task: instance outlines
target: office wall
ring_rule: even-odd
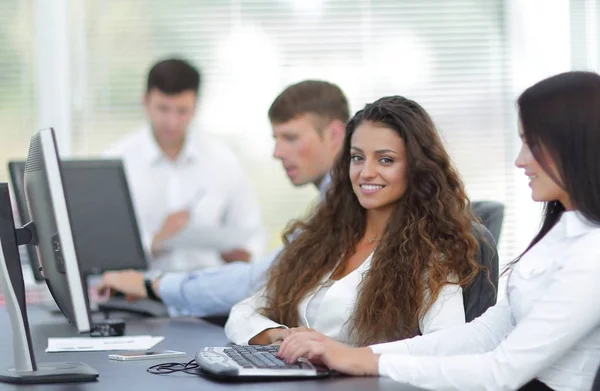
[[[474,200],[485,199],[499,200],[507,205],[505,225],[501,242],[501,257],[505,261],[517,255],[537,226],[538,208],[531,202],[522,176],[512,165],[518,147],[514,98],[522,88],[552,72],[570,69],[571,23],[581,8],[599,2],[555,0],[536,1],[468,0],[275,0],[161,1],[157,0],[95,1],[55,0],[51,2],[6,0],[0,5],[8,11],[0,13],[0,35],[0,81],[5,69],[12,69],[13,92],[0,91],[0,97],[16,105],[6,116],[7,106],[0,108],[4,136],[5,115],[14,135],[2,144],[2,156],[24,156],[26,140],[35,127],[59,126],[61,150],[65,155],[94,156],[118,138],[142,125],[144,119],[140,104],[145,75],[151,63],[162,56],[178,55],[187,57],[201,67],[206,77],[194,130],[209,133],[228,142],[241,157],[258,194],[273,246],[278,240],[279,232],[290,218],[303,215],[317,194],[313,188],[293,189],[278,163],[271,158],[272,141],[266,112],[273,98],[287,85],[306,78],[322,78],[338,83],[347,93],[354,111],[383,95],[401,94],[417,100],[432,114]],[[567,31],[558,44],[547,37],[564,35],[559,25]],[[574,53],[588,53],[595,47],[592,43]],[[52,99],[56,92],[64,99]],[[538,18],[542,9],[547,18]],[[587,26],[588,38],[594,29]]]

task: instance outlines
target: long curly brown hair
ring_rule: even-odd
[[[473,217],[464,186],[445,149],[430,117],[424,109],[414,101],[398,96],[380,98],[357,113],[347,125],[344,144],[332,171],[332,182],[323,202],[318,205],[311,218],[305,221],[294,221],[286,230],[283,236],[285,247],[276,263],[270,268],[266,285],[267,304],[260,311],[266,316],[291,328],[299,325],[298,307],[301,300],[315,288],[326,274],[348,259],[354,253],[356,245],[365,233],[366,213],[353,191],[349,176],[351,139],[354,131],[364,121],[377,123],[396,131],[405,143],[407,152],[407,188],[405,194],[398,200],[372,258],[371,266],[360,284],[355,308],[348,325],[351,342],[358,346],[402,339],[418,334],[419,320],[436,300],[442,287],[449,283],[449,276],[456,276],[461,286],[465,286],[478,274],[479,266],[475,260],[478,244],[471,231]]]

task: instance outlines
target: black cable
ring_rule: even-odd
[[[170,374],[178,372],[183,372],[189,374],[195,375],[199,375],[198,370],[199,366],[194,359],[186,363],[177,363],[175,362],[158,364],[147,368],[147,372],[152,374],[163,375]]]

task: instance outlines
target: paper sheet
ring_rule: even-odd
[[[143,336],[102,337],[85,337],[63,338],[48,338],[48,346],[45,351],[48,352],[62,352],[85,351],[102,351],[125,350],[148,350],[163,340],[165,338],[161,336],[156,337],[145,335]]]

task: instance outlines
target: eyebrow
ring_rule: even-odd
[[[395,151],[390,149],[381,149],[374,152],[377,154],[383,154],[388,153],[399,154]],[[364,151],[360,148],[355,146],[351,146],[351,149],[353,149],[359,152],[363,153]]]

